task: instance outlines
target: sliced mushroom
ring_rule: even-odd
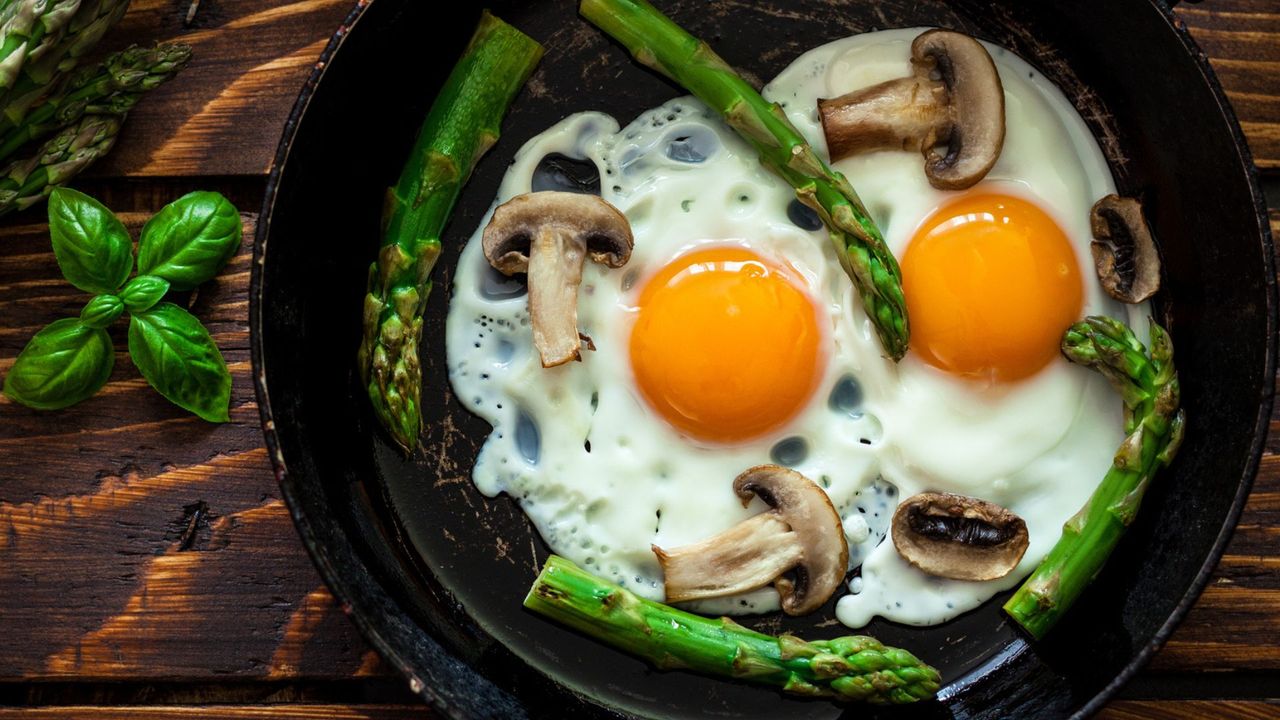
[[[772,508],[717,535],[695,544],[669,549],[652,546],[664,572],[667,601],[672,602],[729,596],[773,584],[781,597],[782,610],[790,615],[803,615],[821,607],[841,583],[847,571],[848,549],[841,520],[825,492],[815,483],[796,471],[774,465],[763,465],[748,469],[736,478],[732,487],[745,506],[757,495]],[[783,576],[791,570],[793,577]]]
[[[518,195],[496,209],[482,236],[482,246],[485,257],[495,269],[509,276],[523,272],[528,273],[528,299],[533,338],[544,368],[579,359],[582,340],[592,347],[590,339],[579,334],[577,326],[577,297],[586,258],[614,269],[628,262],[633,245],[633,238],[627,218],[616,208],[597,196],[568,192],[544,191]]]
[[[819,112],[832,161],[867,151],[882,149],[918,150],[924,154],[926,175],[936,189],[965,189],[984,178],[1001,154],[1005,132],[1004,92],[995,64],[982,44],[965,34],[943,30],[930,30],[918,36],[912,44],[912,75],[853,92],[834,99],[819,100]],[[946,144],[946,155],[934,151],[935,146]]]
[[[902,502],[895,512],[892,522],[892,538],[898,553],[912,565],[931,575],[953,579],[978,581],[991,580],[1005,576],[1018,565],[1028,546],[1029,540],[1025,522],[1012,512],[998,505],[976,498],[946,493],[920,493]]]
[[[1099,278],[1105,291],[1117,300],[1128,303],[1142,302],[1152,296],[1160,287],[1160,261],[1158,252],[1138,200],[1110,194],[1097,201],[1091,210],[1091,227],[1094,240],[1090,245]]]

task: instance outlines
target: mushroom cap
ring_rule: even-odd
[[[779,577],[774,584],[781,598],[782,609],[789,615],[800,615],[812,612],[822,606],[842,582],[848,570],[848,546],[840,518],[826,493],[814,482],[796,471],[776,465],[760,465],[747,470],[734,479],[733,490],[746,506],[755,495],[772,507],[774,512],[789,525],[803,549],[801,559],[794,569],[795,580]]]
[[[1025,521],[1004,507],[977,498],[947,493],[926,492],[911,497],[899,504],[892,521],[892,538],[898,553],[910,564],[931,575],[959,580],[982,581],[1004,577],[1016,567],[1028,547],[1029,539]]]
[[[528,271],[530,243],[538,232],[554,231],[585,241],[587,255],[593,261],[614,268],[624,265],[629,259],[634,242],[629,222],[620,210],[598,196],[560,191],[541,191],[518,195],[497,207],[483,233],[482,246],[485,257],[494,268],[507,275]]]
[[[951,125],[949,137],[943,137],[949,147],[945,155],[933,151],[931,147],[924,148],[926,159],[926,174],[933,186],[940,189],[962,189],[970,187],[983,178],[995,163],[1002,151],[1005,134],[1005,116],[1004,93],[998,72],[990,55],[980,42],[965,34],[936,28],[922,33],[912,42],[912,63],[917,75],[924,74],[942,81],[949,94]]]
[[[1100,282],[1107,293],[1117,300],[1128,303],[1142,302],[1152,296],[1160,287],[1160,263],[1159,254],[1139,202],[1135,199],[1110,194],[1098,200],[1092,208],[1090,217],[1092,234],[1091,250]]]

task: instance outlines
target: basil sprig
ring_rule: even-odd
[[[165,206],[144,225],[138,249],[138,275],[130,279],[134,264],[132,240],[123,224],[110,210],[88,195],[66,188],[55,188],[49,199],[49,225],[54,252],[64,277],[79,289],[97,294],[85,304],[79,317],[57,320],[36,334],[19,355],[3,383],[3,394],[26,406],[43,410],[61,409],[87,399],[103,387],[113,370],[114,350],[106,328],[127,312],[131,315],[128,336],[129,355],[145,379],[168,400],[210,422],[226,422],[229,418],[231,377],[221,353],[205,327],[190,312],[171,302],[161,302],[170,290],[190,290],[215,277],[240,247],[242,232],[239,213],[222,194],[204,191],[193,192]]]

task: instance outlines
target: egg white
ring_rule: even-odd
[[[511,284],[490,271],[479,247],[483,221],[463,252],[453,284],[446,336],[450,381],[459,400],[494,426],[474,465],[473,478],[481,492],[513,496],[554,551],[648,598],[663,599],[661,573],[649,546],[671,547],[704,539],[764,509],[758,500],[744,510],[730,489],[732,478],[749,466],[776,461],[780,441],[808,446],[794,467],[824,487],[843,518],[853,566],[862,566],[856,592],[839,600],[837,615],[843,623],[858,628],[876,615],[911,624],[932,624],[954,617],[1022,579],[1056,541],[1062,523],[1081,506],[1106,470],[1121,434],[1119,404],[1101,377],[1059,359],[1027,381],[986,388],[945,375],[909,355],[898,365],[887,360],[824,231],[805,231],[787,218],[794,191],[763,167],[748,146],[694,98],[678,98],[641,115],[624,129],[603,113],[574,114],[525,143],[506,174],[494,206],[529,190],[536,165],[549,152],[592,160],[601,171],[602,196],[628,215],[636,241],[631,261],[621,269],[585,268],[579,301],[579,327],[596,345],[580,362],[544,370],[533,350],[525,295],[510,295]],[[704,445],[682,436],[651,411],[634,385],[627,346],[636,297],[645,279],[677,255],[701,244],[733,244],[793,267],[803,279],[827,335],[824,377],[807,408],[775,434],[729,447]],[[1074,245],[1086,284],[1085,313],[1124,313],[1099,290],[1088,261],[1088,208],[1114,187],[1101,153],[1067,100],[1035,70],[1005,50],[989,45],[1005,85],[1007,125],[1005,151],[986,181],[1031,199],[1057,220]],[[926,489],[979,496],[1010,508],[1027,521],[1032,544],[1017,571],[1000,581],[973,583],[931,578],[905,564],[884,536],[897,500]],[[908,73],[909,44],[922,28],[871,33],[831,43],[804,54],[763,90],[766,97],[781,102],[799,129],[824,153],[815,101]],[[924,216],[951,196],[928,186],[919,154],[881,151],[835,164],[853,182],[899,258]],[[777,608],[776,593],[767,589],[697,607],[707,612],[759,612]],[[667,151],[678,137],[692,137],[715,150],[701,163],[684,162]],[[856,403],[832,402],[838,387],[849,389],[847,377],[856,379]]]

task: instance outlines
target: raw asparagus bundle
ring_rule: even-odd
[[[63,27],[73,20],[81,5],[81,0],[10,0],[0,11],[0,94],[13,87],[22,69],[29,60],[35,60],[45,55],[61,35]]]
[[[641,597],[584,571],[562,557],[551,555],[524,601],[524,606],[603,642],[637,656],[662,669],[683,669],[715,676],[774,686],[790,694],[878,704],[906,704],[933,697],[940,685],[939,673],[904,650],[885,646],[869,636],[850,636],[827,640],[806,641],[789,634],[775,637],[755,632],[726,618],[710,619],[685,612]]]
[[[767,102],[703,41],[696,39],[644,0],[581,0],[580,13],[627,48],[639,62],[673,79],[717,112],[754,147],[763,162],[794,187],[798,198],[818,213],[826,225],[843,264],[860,293],[865,310],[872,319],[885,351],[896,361],[906,353],[909,337],[909,326],[899,266],[869,214],[845,177],[821,160],[778,105]]]
[[[56,91],[60,80],[76,67],[81,58],[90,52],[110,28],[123,17],[129,6],[129,0],[80,0],[74,14],[56,31],[43,36],[38,47],[34,48],[26,60],[13,66],[15,74],[12,82],[3,83],[0,104],[5,116],[14,124],[20,121],[28,109]],[[12,0],[16,3],[54,1],[50,0]]]
[[[1168,333],[1152,320],[1150,355],[1126,325],[1110,317],[1092,316],[1068,329],[1062,341],[1062,352],[1072,361],[1100,371],[1120,394],[1124,404],[1126,438],[1117,452],[1113,464],[1085,506],[1064,525],[1062,536],[1046,558],[1005,605],[1004,610],[1035,638],[1042,638],[1066,612],[1099,571],[1137,513],[1144,494],[1154,474],[1174,458],[1183,437],[1185,414],[1180,408],[1179,384],[1173,361],[1173,349]]]
[[[0,116],[0,160],[9,158],[26,143],[43,137],[77,120],[86,113],[101,113],[119,115],[127,113],[146,91],[153,89],[169,79],[185,66],[191,56],[191,48],[183,44],[163,44],[150,48],[133,47],[110,56],[96,67],[81,72],[74,76],[62,91],[30,109],[24,118],[14,121],[14,115],[7,112]]]
[[[418,354],[424,308],[431,286],[429,276],[440,251],[440,235],[461,189],[479,158],[498,140],[500,123],[508,106],[542,56],[542,46],[485,11],[468,46],[433,103],[395,188],[389,188],[383,216],[384,227],[381,250],[369,270],[368,293],[364,302],[364,331],[357,361],[376,415],[399,445],[407,451],[417,446],[421,427],[420,393],[421,371]]]
[[[31,157],[12,163],[0,173],[0,215],[27,208],[47,196],[55,186],[66,182],[108,152],[114,144],[123,119],[120,115],[87,115],[78,122],[65,128],[47,142]]]
[[[0,3],[0,159],[9,158],[28,142],[57,133],[34,153],[0,170],[0,215],[25,208],[45,197],[55,185],[64,183],[111,150],[126,113],[138,99],[138,94],[164,81],[186,63],[190,48],[170,46],[150,51],[127,51],[114,56],[101,66],[101,73],[67,81],[67,75],[125,13],[130,0],[5,0]]]

